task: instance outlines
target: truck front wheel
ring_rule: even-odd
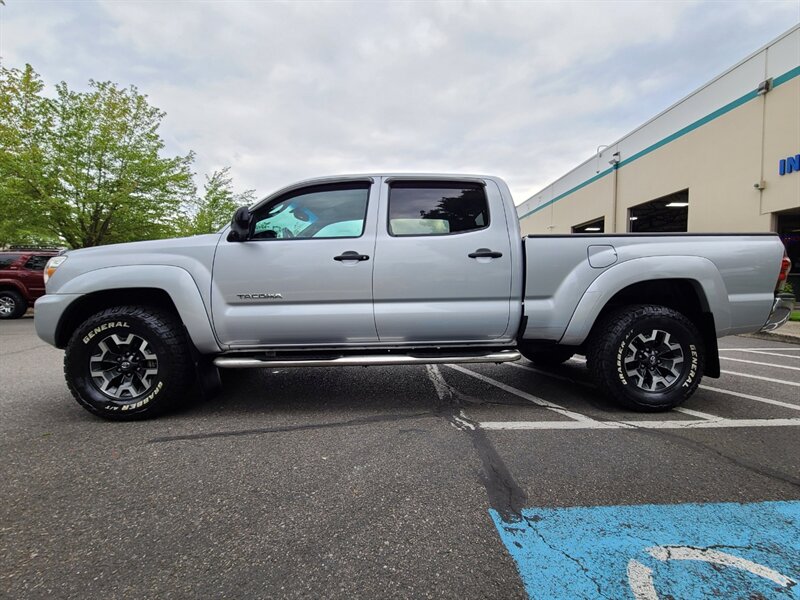
[[[76,329],[67,345],[64,366],[68,387],[79,404],[95,415],[112,420],[133,420],[154,417],[173,407],[193,389],[193,366],[188,339],[181,323],[169,312],[154,306],[119,306],[103,310],[90,317]]]
[[[587,349],[587,364],[596,381],[604,392],[621,405],[642,412],[654,412],[670,410],[688,399],[695,391],[703,375],[705,351],[700,333],[692,322],[679,312],[663,306],[653,305],[631,305],[615,310],[604,317],[593,330]]]

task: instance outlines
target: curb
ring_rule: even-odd
[[[757,332],[759,333],[741,334],[741,337],[745,337],[755,339],[783,342],[796,345],[800,345],[800,337],[787,334],[777,333]]]

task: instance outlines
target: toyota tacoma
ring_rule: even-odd
[[[622,405],[640,411],[667,411],[692,396],[703,376],[719,377],[718,337],[776,328],[790,316],[794,298],[780,293],[789,268],[783,245],[776,234],[587,234],[522,236],[514,203],[506,183],[494,176],[380,174],[313,179],[287,187],[249,207],[238,208],[230,225],[217,234],[80,249],[51,258],[45,269],[46,293],[35,304],[35,327],[40,338],[65,351],[64,370],[68,387],[81,406],[101,417],[123,421],[154,416],[197,394],[212,394],[220,388],[219,369],[514,361],[522,356],[544,367],[564,362],[574,354],[582,353],[599,388]]]

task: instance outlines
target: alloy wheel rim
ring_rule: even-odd
[[[627,376],[640,389],[647,392],[661,392],[673,386],[679,379],[682,372],[684,360],[684,353],[680,344],[671,340],[671,333],[658,329],[654,329],[647,333],[640,333],[628,343],[623,361],[624,369]]]
[[[0,299],[0,315],[11,315],[15,308],[15,303],[13,299],[7,296],[2,296]]]
[[[126,336],[112,334],[102,339],[97,345],[96,351],[89,359],[89,372],[94,384],[100,392],[116,400],[128,400],[144,394],[154,385],[159,370],[157,357],[146,340],[138,335],[131,333]]]

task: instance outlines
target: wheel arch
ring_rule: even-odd
[[[652,304],[666,306],[683,314],[692,321],[701,333],[706,351],[706,376],[718,377],[720,373],[717,339],[730,325],[730,310],[726,288],[719,272],[713,262],[701,257],[681,257],[653,257],[631,260],[610,269],[597,278],[581,299],[563,337],[559,343],[572,346],[583,344],[596,324],[610,311],[627,304]]]
[[[22,283],[16,280],[12,279],[0,279],[0,291],[15,291],[19,293],[23,298],[26,302],[30,302],[30,298],[26,288]]]
[[[64,349],[76,327],[90,315],[109,306],[139,304],[154,305],[171,311],[182,323],[196,349],[201,353],[215,353],[220,352],[204,302],[194,280],[187,271],[179,267],[154,265],[116,267],[91,271],[71,280],[59,289],[59,294],[80,294],[67,307],[59,318],[55,332],[55,346]]]

